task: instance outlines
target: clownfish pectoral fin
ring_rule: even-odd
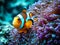
[[[25,26],[27,29],[31,28],[33,23],[32,20],[28,20],[25,24]]]
[[[27,11],[25,7],[22,11],[23,13],[27,13],[25,12]]]

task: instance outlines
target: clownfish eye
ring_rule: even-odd
[[[18,20],[20,20],[19,17]]]

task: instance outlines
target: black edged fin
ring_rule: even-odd
[[[31,20],[33,25],[33,23],[34,23],[32,19],[30,19],[27,21]]]

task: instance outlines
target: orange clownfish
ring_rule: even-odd
[[[32,17],[32,13],[28,14],[27,12],[26,14],[26,9],[24,9],[21,14],[19,14],[15,17],[14,18],[13,23],[12,21],[13,26],[17,29],[19,33],[27,33],[27,30],[31,28],[33,23],[33,22],[31,18]]]

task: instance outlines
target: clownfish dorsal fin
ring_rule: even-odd
[[[23,9],[22,12],[22,16],[23,16],[25,21],[28,21],[30,19],[29,12],[28,13],[26,9]]]
[[[21,14],[24,18],[25,21],[27,17],[26,10],[26,9],[23,9],[21,13]]]

